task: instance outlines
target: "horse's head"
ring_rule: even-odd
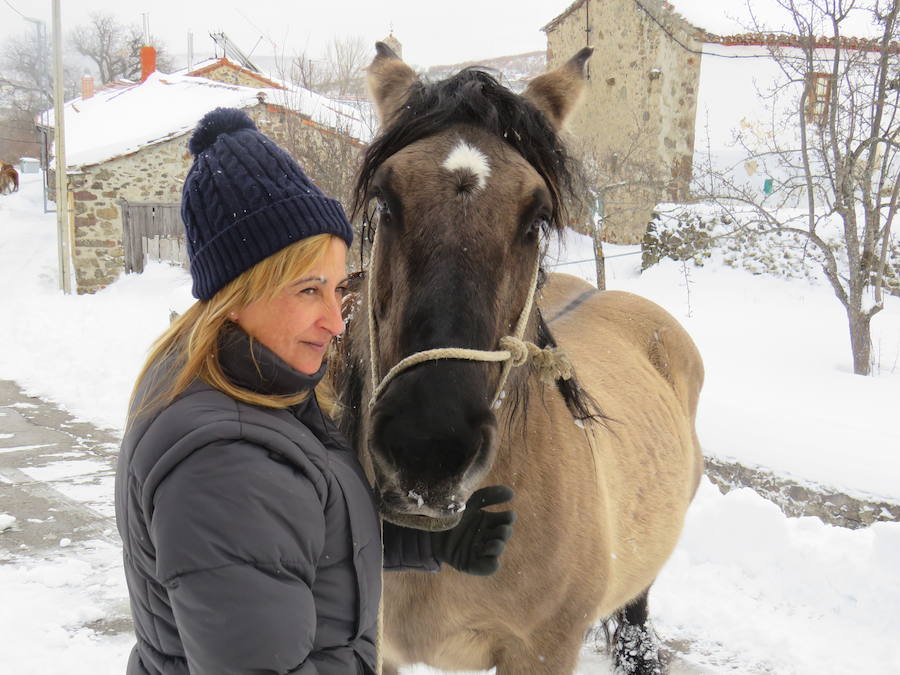
[[[377,246],[369,269],[375,280],[371,298],[376,337],[373,359],[381,375],[410,354],[438,348],[497,350],[499,338],[510,334],[527,304],[543,232],[562,227],[564,220],[563,193],[571,188],[568,157],[557,135],[583,87],[583,67],[592,50],[584,48],[568,63],[535,79],[521,96],[510,92],[481,70],[467,70],[441,82],[426,84],[388,48],[379,42],[377,55],[369,69],[369,82],[383,130],[367,150],[357,186],[357,209],[374,199],[378,209]],[[427,529],[446,529],[458,522],[461,507],[486,476],[495,460],[497,420],[493,403],[500,378],[501,365],[462,360],[436,360],[414,366],[391,381],[373,406],[368,426],[368,457],[363,458],[373,473],[386,519]],[[529,329],[533,336],[537,323],[532,312]]]

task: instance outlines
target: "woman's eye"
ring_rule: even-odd
[[[343,297],[347,294],[349,290],[347,286],[338,286],[336,289],[336,294],[340,296],[341,297]]]
[[[313,295],[319,290],[315,287],[307,287],[307,288],[300,289],[299,294],[306,295]]]

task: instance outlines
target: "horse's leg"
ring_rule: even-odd
[[[628,675],[663,675],[668,671],[659,653],[660,642],[651,624],[648,614],[648,589],[626,606],[616,613],[617,626],[613,638],[614,657],[618,672]]]
[[[517,640],[499,651],[496,662],[496,675],[572,675],[577,665],[587,625],[581,626],[576,622],[555,616],[552,620],[544,623],[531,637],[528,643]]]

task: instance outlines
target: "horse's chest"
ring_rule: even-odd
[[[437,574],[405,573],[385,575],[386,653],[387,659],[401,663],[423,662],[433,667],[446,670],[485,670],[493,666],[490,655],[492,646],[488,635],[477,628],[484,625],[485,617],[479,616],[478,605],[468,599],[457,582],[460,578],[456,572],[445,570]]]

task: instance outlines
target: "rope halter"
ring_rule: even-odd
[[[371,249],[367,294],[367,307],[370,341],[370,363],[373,388],[368,407],[373,407],[388,385],[397,375],[418,364],[428,361],[447,359],[492,362],[503,362],[503,368],[491,406],[492,410],[499,408],[505,395],[503,391],[512,368],[524,365],[530,360],[535,364],[541,382],[551,384],[560,378],[567,380],[573,376],[573,367],[563,350],[556,347],[542,348],[531,342],[522,340],[533,307],[540,266],[540,255],[536,256],[535,264],[530,283],[529,295],[521,312],[513,334],[500,338],[498,350],[481,350],[461,348],[438,348],[417,352],[404,358],[390,369],[383,379],[379,378],[376,355],[377,335],[373,295],[375,276],[376,247],[378,239],[377,232]]]

